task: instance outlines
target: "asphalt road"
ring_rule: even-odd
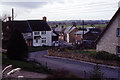
[[[90,73],[91,70],[93,70],[94,65],[87,63],[80,62],[75,60],[62,59],[58,58],[47,57],[43,56],[47,54],[47,51],[40,51],[38,52],[34,52],[30,53],[30,59],[32,59],[40,63],[45,66],[49,67],[50,69],[54,69],[59,70],[57,69],[61,70],[65,70],[69,72],[69,73],[73,73],[79,75],[83,77],[84,73],[85,70],[86,74],[86,77],[88,77]],[[120,79],[119,77],[120,75],[118,71],[120,71],[120,70],[116,69],[107,68],[102,66],[100,66],[101,72],[103,72],[105,77],[108,78],[118,78]]]

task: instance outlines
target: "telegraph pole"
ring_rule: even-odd
[[[12,7],[12,22],[14,19],[14,9]]]
[[[84,40],[84,20],[82,20],[82,24],[83,32],[83,36],[82,36]]]

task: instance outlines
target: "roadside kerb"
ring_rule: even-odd
[[[80,62],[83,63],[94,65],[96,65],[96,63],[88,62],[78,60],[67,58],[60,57],[52,56],[45,55],[43,56],[49,58],[62,59],[67,60]],[[101,64],[98,65],[100,66],[113,69],[120,69],[120,67],[114,66],[112,66]]]

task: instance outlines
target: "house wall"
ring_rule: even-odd
[[[78,34],[75,34],[74,37],[74,43],[76,44],[80,44],[80,43],[82,40],[82,35]]]
[[[38,31],[39,33],[40,34],[36,35],[35,34],[36,31],[33,31],[33,46],[44,46],[42,45],[51,46],[52,44],[52,31],[46,31],[46,34],[42,34],[41,35],[42,31]],[[39,37],[37,43],[36,41],[35,36],[40,36],[40,39]],[[43,44],[42,40],[46,40],[45,44],[44,42]]]
[[[120,45],[119,41],[120,43],[120,37],[117,37],[117,29],[118,27],[120,28],[120,26],[119,26],[118,25],[118,22],[120,18],[120,14],[119,17],[117,16],[109,27],[108,29],[104,34],[99,41],[96,46],[96,50],[99,51],[106,51],[110,53],[114,54],[118,53],[115,51],[117,51],[116,46],[120,46]],[[119,25],[120,25],[120,23],[119,21]],[[118,43],[119,43],[119,44],[118,44]]]
[[[74,38],[74,34],[77,30],[78,32],[78,29],[76,29],[72,30],[69,34],[69,43],[74,43],[75,39]]]
[[[68,33],[67,36],[67,42],[70,42],[70,37]]]

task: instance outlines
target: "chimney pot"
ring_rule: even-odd
[[[45,21],[48,19],[44,16],[43,19]]]
[[[11,21],[11,17],[8,17],[8,21]]]

